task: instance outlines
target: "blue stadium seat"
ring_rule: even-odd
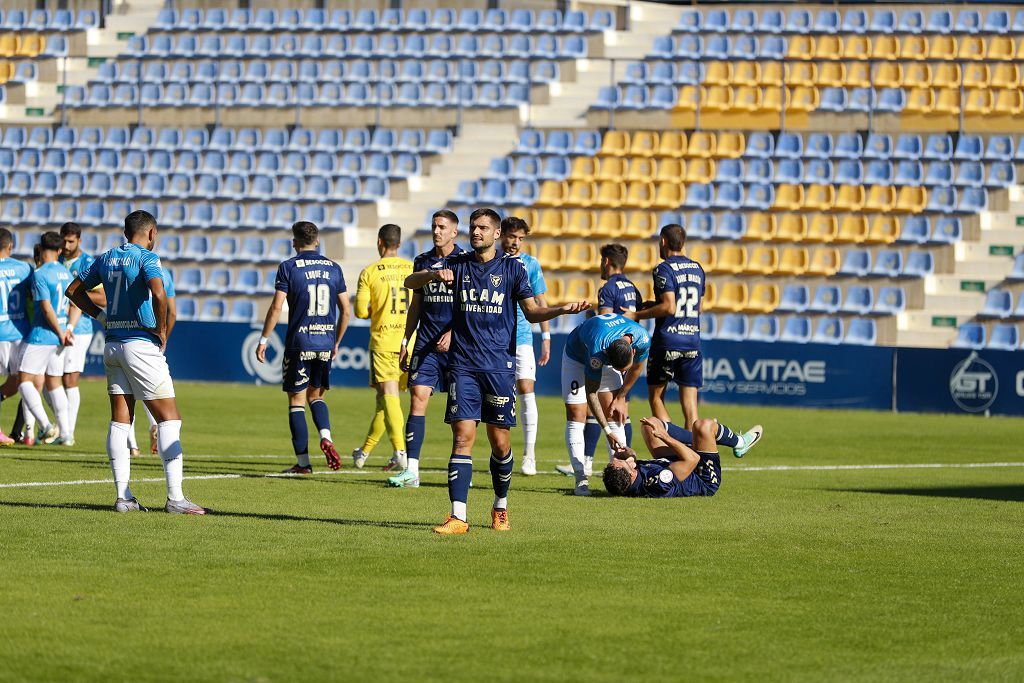
[[[900,114],[906,106],[906,92],[901,88],[886,88],[879,91],[877,101],[874,105],[875,112],[884,113]]]
[[[903,287],[895,286],[883,286],[879,290],[872,313],[876,315],[893,315],[902,312],[906,309],[906,295]]]
[[[761,12],[761,20],[757,30],[762,33],[782,33],[785,20],[785,15],[781,10],[773,9],[766,9]]]
[[[586,156],[594,156],[598,154],[601,148],[601,134],[596,131],[579,131],[575,137],[575,144],[572,143],[572,133],[565,133],[569,140],[571,145],[571,152],[573,155]],[[545,148],[546,153],[550,153],[548,147]]]
[[[863,157],[873,159],[888,160],[892,158],[892,152],[893,146],[891,136],[883,133],[871,133],[868,137],[867,142],[862,151]]]
[[[959,186],[974,187],[982,187],[985,182],[985,171],[983,163],[978,161],[962,161],[957,166],[957,171],[954,183]]]
[[[927,171],[924,182],[928,187],[946,187],[952,185],[953,181],[953,166],[951,162],[947,161],[933,161],[928,164]]]
[[[725,60],[729,59],[731,51],[731,41],[729,37],[725,35],[713,35],[708,37],[704,44],[703,55],[704,59],[719,60]],[[684,38],[680,40],[686,40],[686,36]]]
[[[952,139],[949,135],[943,134],[930,134],[926,142],[924,154],[925,159],[941,161],[951,161],[953,153],[953,146]]]
[[[983,32],[985,33],[1002,35],[1008,33],[1010,26],[1010,18],[1008,12],[1005,10],[989,9],[986,15]]]
[[[674,32],[696,33],[700,33],[703,25],[703,16],[700,10],[696,9],[684,9],[681,14],[679,19],[673,30]]]
[[[718,326],[717,317],[714,313],[702,312],[699,319],[700,329],[700,334],[702,339],[713,339],[717,338],[717,332]]]
[[[798,158],[781,158],[778,162],[774,180],[776,183],[791,184],[798,184],[802,182],[804,176],[803,169],[803,162]]]
[[[761,184],[773,182],[774,177],[774,167],[770,159],[758,158],[748,158],[746,161],[743,175],[741,179],[744,182],[750,184]]]
[[[884,277],[895,278],[899,276],[903,269],[903,259],[902,252],[895,250],[883,249],[876,253],[873,267],[870,274],[876,277]]]
[[[740,314],[731,313],[721,316],[716,333],[716,338],[721,340],[740,341],[744,340],[747,336],[748,326],[747,316]]]
[[[970,349],[979,350],[985,347],[986,341],[986,329],[984,325],[977,323],[965,323],[958,328],[957,336],[951,346],[953,348]]]
[[[748,186],[743,209],[763,211],[769,210],[774,202],[774,186],[769,183],[755,183]]]
[[[200,292],[207,294],[226,294],[232,289],[233,281],[233,277],[231,271],[226,268],[214,268],[207,273]]]
[[[720,183],[715,185],[714,199],[710,205],[715,208],[734,211],[739,209],[744,204],[744,195],[743,186],[738,183]]]
[[[962,192],[958,203],[956,207],[956,211],[966,214],[976,214],[988,209],[988,193],[986,188],[982,187],[965,187]]]
[[[958,198],[957,189],[951,186],[949,187],[933,187],[928,194],[928,202],[926,207],[926,211],[940,213],[951,213],[957,210]]]
[[[779,136],[775,151],[775,157],[799,159],[803,154],[803,141],[801,136],[796,133],[787,133],[783,132]]]
[[[219,298],[209,298],[204,301],[198,317],[198,321],[209,322],[222,322],[226,320],[228,310],[226,300]]]
[[[794,343],[808,343],[811,339],[811,323],[809,318],[798,316],[794,316],[787,319],[780,336],[780,341]]]
[[[871,253],[865,249],[848,249],[845,253],[839,272],[840,275],[863,277],[867,275],[870,271],[872,262]]]
[[[864,182],[869,185],[892,185],[894,177],[894,169],[891,162],[886,160],[873,160],[868,163],[865,171]]]
[[[681,223],[687,228],[688,235],[696,239],[710,239],[714,234],[716,227],[716,221],[715,214],[703,212],[697,212],[689,215],[689,218]]]
[[[774,315],[756,315],[749,324],[747,339],[750,341],[769,342],[779,341],[780,336],[780,325],[779,318]]]
[[[894,181],[896,185],[904,185],[917,186],[921,185],[924,180],[924,172],[922,164],[917,161],[909,161],[906,160],[898,162],[896,169]]]
[[[991,336],[988,341],[985,348],[993,350],[1016,351],[1021,344],[1019,329],[1016,325],[1008,324],[997,324],[993,326]]]
[[[841,343],[843,339],[844,325],[842,319],[833,317],[824,317],[819,319],[815,327],[811,340],[813,343],[830,344],[834,345]]]
[[[977,161],[981,159],[985,149],[983,140],[980,135],[974,135],[966,134],[959,137],[954,151],[953,158],[959,161]]]
[[[1013,310],[1013,295],[1010,291],[1003,289],[996,288],[989,290],[986,294],[985,302],[977,317],[982,319],[991,318],[1006,318],[1010,316]]]
[[[848,9],[844,11],[843,16],[841,29],[843,33],[863,34],[868,30],[868,19],[865,10],[859,9]]]
[[[906,33],[917,34],[922,32],[925,27],[925,19],[922,11],[917,9],[910,9],[901,11],[897,28],[900,33]]]
[[[817,286],[812,299],[806,310],[817,313],[834,313],[839,310],[841,303],[841,291],[838,285],[823,284]]]
[[[845,88],[835,87],[827,87],[821,90],[820,102],[818,106],[818,110],[836,113],[842,113],[850,110],[850,102],[848,92]]]
[[[998,161],[996,162],[991,162],[988,167],[988,175],[986,181],[986,186],[996,188],[1006,187],[1017,184],[1016,165],[1010,161]]]
[[[747,229],[746,215],[741,213],[725,213],[721,217],[716,227],[715,237],[718,239],[731,240],[737,241],[742,239],[746,233]]]
[[[779,305],[776,310],[779,312],[788,312],[801,313],[807,310],[810,303],[810,298],[809,289],[806,285],[800,284],[788,284],[783,287]]]
[[[915,216],[911,215],[903,219],[899,236],[896,241],[899,243],[916,244],[923,244],[928,241],[931,233],[931,222],[929,217],[919,215]]]
[[[730,30],[735,33],[751,33],[757,31],[757,17],[754,11],[750,9],[734,9],[732,12],[732,20],[730,26]]]
[[[809,184],[832,184],[834,172],[832,162],[825,159],[811,158],[804,169],[803,182]]]
[[[870,318],[855,318],[849,322],[849,328],[843,343],[854,345],[858,345],[873,346],[877,344],[877,326],[876,321]]]
[[[612,10],[602,9],[597,9],[592,12],[589,27],[589,32],[601,32],[616,29],[616,21]]]
[[[806,34],[812,30],[813,26],[811,15],[809,11],[802,9],[789,9],[786,20],[785,31],[789,33]]]
[[[685,34],[678,37],[674,40],[674,48],[673,55],[675,59],[686,59],[699,60],[703,58],[704,54],[704,40],[698,35]]]
[[[841,159],[838,164],[835,171],[835,183],[843,185],[859,185],[864,184],[864,169],[863,165],[859,160],[847,159]]]
[[[913,250],[907,256],[902,277],[907,278],[916,278],[931,274],[935,272],[934,258],[931,252]]]
[[[952,14],[949,10],[941,9],[933,9],[929,14],[926,30],[930,33],[949,34],[953,29],[953,18]]]
[[[874,302],[873,291],[871,287],[858,285],[852,285],[846,289],[846,296],[840,308],[841,313],[857,315],[865,315],[871,312]]]
[[[203,276],[201,268],[195,267],[180,269],[175,280],[175,286],[176,292],[191,294],[199,293],[202,289],[203,285]],[[162,254],[169,257],[165,251],[161,250]]]
[[[713,198],[713,185],[704,183],[694,183],[686,187],[686,195],[683,206],[692,209],[707,209],[711,207]]]

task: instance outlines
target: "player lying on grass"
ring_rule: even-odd
[[[636,452],[630,449],[620,450],[604,470],[603,479],[605,487],[609,494],[616,496],[658,498],[701,496],[713,496],[721,484],[721,466],[716,439],[720,425],[715,419],[702,419],[695,422],[693,432],[652,417],[642,419],[642,433],[646,447],[654,459],[638,461]],[[763,430],[759,424],[749,430],[754,436],[754,443],[760,440]]]

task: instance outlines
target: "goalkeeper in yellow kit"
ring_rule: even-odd
[[[413,263],[396,255],[401,242],[401,228],[395,224],[386,224],[378,232],[377,248],[381,258],[364,269],[359,276],[355,310],[357,318],[371,319],[370,345],[370,385],[377,390],[376,411],[363,445],[352,452],[354,467],[361,468],[386,431],[392,442],[395,453],[383,470],[387,471],[402,471],[407,463],[404,423],[399,395],[406,387],[407,376],[399,367],[399,358],[405,327],[407,309],[411,299],[411,292],[404,287],[404,279],[413,273]]]

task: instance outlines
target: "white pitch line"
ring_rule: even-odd
[[[107,484],[113,483],[111,478],[99,480],[84,480],[62,481],[8,483],[0,484],[0,488],[19,488],[42,487],[68,485],[84,485]],[[221,474],[217,475],[205,475],[185,476],[184,479],[191,480],[232,479],[237,479],[242,477],[242,475],[236,474]],[[135,482],[165,482],[164,477],[158,478],[145,478],[132,480]]]

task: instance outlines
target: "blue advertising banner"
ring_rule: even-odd
[[[978,351],[947,349],[899,349],[897,355],[896,407],[899,411],[1017,415],[1024,415],[1024,353],[1007,351]]]

